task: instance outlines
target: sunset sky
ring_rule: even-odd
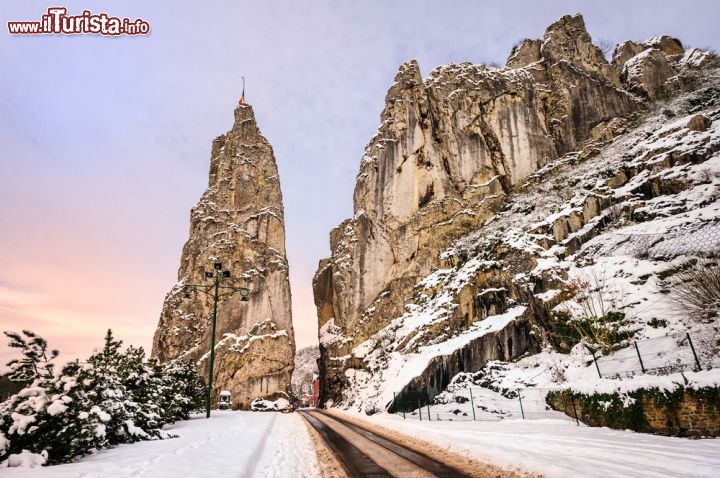
[[[62,360],[87,356],[110,328],[127,343],[149,347],[166,292],[175,283],[182,245],[187,240],[190,209],[206,188],[211,140],[231,128],[233,110],[241,90],[241,74],[247,78],[247,100],[253,105],[259,126],[275,149],[284,197],[295,329],[298,346],[316,343],[317,327],[310,283],[319,259],[329,254],[328,231],[352,213],[352,192],[363,149],[377,127],[386,92],[401,62],[417,58],[424,76],[439,64],[467,61],[503,64],[512,45],[524,37],[541,37],[545,27],[564,14],[583,12],[591,37],[616,42],[664,33],[679,37],[686,45],[720,48],[719,2],[616,1],[497,1],[300,1],[274,2],[86,1],[50,2],[3,0],[0,10],[3,31],[0,38],[0,330],[33,329],[62,351]],[[52,36],[10,36],[6,21],[39,19],[48,6],[65,5],[73,15],[85,9],[121,17],[142,18],[151,24],[151,35],[138,37]],[[4,341],[0,347],[0,368],[12,356]]]

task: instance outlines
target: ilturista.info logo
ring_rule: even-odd
[[[105,13],[93,14],[88,9],[77,15],[68,15],[67,7],[50,7],[39,21],[7,21],[8,33],[15,35],[65,34],[69,35],[88,34],[113,36],[126,35],[147,35],[150,31],[150,24],[141,18],[135,19],[113,17]]]

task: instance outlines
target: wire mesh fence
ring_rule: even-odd
[[[682,371],[708,369],[720,366],[720,347],[719,340],[713,331],[703,332],[681,333],[650,339],[636,341],[630,346],[602,357],[594,357],[598,375],[603,378],[624,377],[645,373],[661,375]]]
[[[558,391],[561,387],[553,388],[530,387],[512,390],[493,390],[483,387],[476,386],[456,389],[452,393],[431,397],[424,393],[403,391],[395,394],[390,410],[406,419],[434,421],[497,421],[507,419],[522,419],[529,420],[550,418],[572,420],[579,424],[575,404],[570,396],[560,395],[561,402],[554,405],[563,412],[554,410],[546,401],[549,392]],[[690,370],[704,370],[720,366],[720,338],[713,327],[704,330],[676,334],[633,342],[629,346],[610,354],[598,358],[592,349],[593,363],[589,367],[594,367],[601,378],[623,378],[645,373],[661,375]]]
[[[415,400],[411,403],[401,394],[397,394],[394,401],[395,413],[406,419],[412,419],[422,421],[496,421],[507,419],[524,419],[528,420],[552,418],[568,419],[567,415],[554,410],[546,403],[546,396],[551,389],[545,388],[528,388],[513,390],[495,391],[481,387],[469,387],[458,390],[451,396],[450,400],[444,403],[428,400]]]
[[[704,257],[717,257],[720,247],[720,222],[716,221],[697,222],[666,233],[620,233],[627,239],[620,244],[608,245],[609,249],[616,249],[615,253],[622,253],[631,255],[635,257],[667,260],[683,255],[698,255]],[[607,249],[606,254],[611,253]]]

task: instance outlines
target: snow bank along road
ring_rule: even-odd
[[[450,467],[417,452],[381,437],[363,428],[335,416],[331,416],[318,410],[306,410],[300,412],[319,433],[326,443],[333,451],[350,477],[434,477],[462,477],[467,476]]]
[[[462,422],[405,420],[400,417],[382,413],[369,416],[347,412],[338,412],[342,417],[366,423],[373,429],[381,428],[399,434],[417,437],[457,454],[487,460],[501,466],[519,466],[527,470],[540,473],[549,478],[668,478],[691,477],[720,478],[720,439],[692,439],[669,437],[596,427],[578,426],[568,419],[514,420]]]
[[[121,445],[84,458],[77,463],[32,469],[10,468],[0,469],[0,476],[9,478],[22,477],[42,478],[46,477],[105,478],[144,477],[150,478],[239,477],[278,478],[317,478],[321,474],[314,449],[305,424],[298,414],[219,411],[213,411],[210,420],[199,415],[188,421],[180,422],[166,429],[171,432],[178,434],[178,438]]]

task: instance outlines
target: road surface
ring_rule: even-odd
[[[466,475],[425,455],[381,437],[367,430],[333,415],[314,409],[314,410],[300,410],[301,415],[316,429],[327,445],[334,453],[350,477],[462,477]]]

